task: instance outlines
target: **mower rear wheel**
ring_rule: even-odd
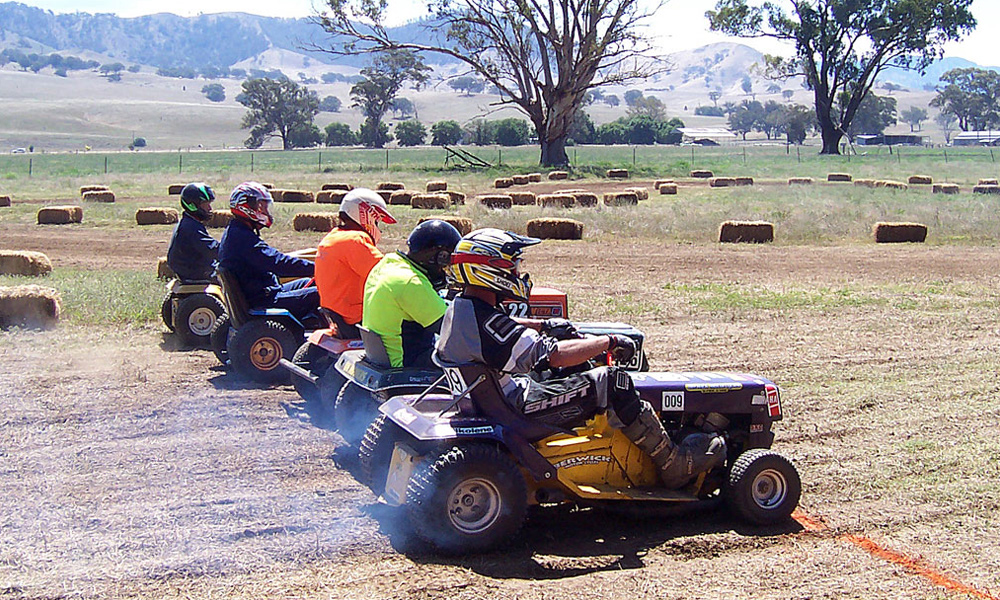
[[[724,496],[731,509],[744,520],[757,525],[773,525],[786,521],[797,506],[801,493],[801,481],[795,466],[784,456],[767,449],[751,449],[740,455],[733,464],[724,491]]]
[[[511,541],[523,525],[527,504],[527,491],[524,477],[508,454],[494,445],[478,443],[449,448],[429,457],[418,466],[408,485],[406,503],[412,525],[417,536],[444,552],[454,554],[485,551]]]
[[[170,332],[174,332],[173,315],[173,305],[172,307],[173,294],[168,291],[165,296],[161,304],[161,319]]]
[[[210,334],[210,343],[212,351],[223,366],[230,367],[230,362],[228,352],[228,342],[232,329],[228,314],[222,314],[216,321]]]
[[[389,469],[396,442],[403,439],[404,433],[401,428],[381,413],[371,424],[366,431],[360,444],[359,453],[359,462],[361,483],[367,486],[378,497],[384,493]]]
[[[283,383],[288,381],[288,372],[279,365],[280,359],[293,356],[298,346],[296,337],[289,328],[279,322],[268,319],[256,319],[250,321],[232,333],[227,345],[229,358],[237,375],[244,378],[262,383]]]
[[[334,412],[338,433],[352,446],[358,446],[370,424],[374,421],[378,414],[376,401],[372,392],[350,381],[346,381],[338,393],[335,405]]]
[[[336,358],[324,349],[307,341],[298,348],[291,361],[298,366],[308,371],[320,379]],[[294,375],[292,379],[293,386],[301,398],[311,403],[320,403],[320,391],[318,385],[302,378]]]
[[[175,331],[185,344],[195,347],[202,347],[210,344],[211,334],[216,322],[225,312],[225,305],[214,295],[198,293],[182,297],[179,301],[174,319],[175,325]]]

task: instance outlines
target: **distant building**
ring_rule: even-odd
[[[705,128],[683,127],[678,129],[682,134],[682,143],[706,145],[718,145],[724,143],[732,142],[737,139],[737,135],[723,128]]]
[[[856,145],[867,146],[873,146],[888,145],[886,146],[901,145],[918,146],[927,144],[927,140],[926,136],[915,134],[881,134],[877,135],[869,134],[855,136],[854,142]]]
[[[952,146],[996,146],[1000,145],[1000,130],[995,131],[971,131],[958,133],[952,137]]]

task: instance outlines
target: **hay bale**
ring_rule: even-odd
[[[553,171],[548,174],[548,179],[552,181],[567,180],[569,177],[569,173],[565,171]]]
[[[275,187],[273,183],[261,183],[260,185],[266,189],[270,191],[274,189]]]
[[[829,173],[827,177],[827,182],[852,182],[853,178],[851,174],[843,173]]]
[[[315,201],[313,192],[302,190],[282,190],[281,196],[280,200],[276,199],[275,201],[290,203],[311,203]]]
[[[583,191],[573,193],[577,205],[581,207],[596,207],[600,203],[597,194]]]
[[[1000,185],[1000,180],[993,178],[983,178],[978,181],[978,185]]]
[[[45,254],[33,251],[0,250],[0,275],[13,275],[34,277],[48,275],[52,270],[52,263]]]
[[[347,191],[339,190],[326,190],[319,192],[316,196],[316,202],[326,204],[340,204],[347,193]]]
[[[168,187],[168,195],[178,195],[182,193],[183,189],[187,184],[169,184]]]
[[[40,209],[37,214],[37,224],[60,224],[81,223],[83,218],[83,211],[82,207],[74,206],[51,206]]]
[[[494,180],[494,188],[498,189],[502,189],[511,187],[515,184],[512,178],[498,178]]]
[[[388,201],[389,205],[410,205],[413,197],[416,193],[405,190],[399,190],[392,192]]]
[[[267,188],[274,202],[282,202],[282,197],[285,190],[281,189]]]
[[[609,206],[638,205],[638,197],[636,193],[623,191],[621,192],[612,192],[604,194],[604,205]]]
[[[907,183],[910,185],[933,185],[933,179],[931,176],[921,175],[914,175],[909,177]]]
[[[396,191],[405,189],[405,185],[403,183],[395,182],[379,182],[376,186],[376,191]]]
[[[671,184],[675,183],[675,179],[656,179],[653,184],[654,189],[659,190],[660,186],[666,184]]]
[[[79,191],[81,198],[86,192],[101,191],[108,191],[109,189],[106,185],[93,184],[89,185],[80,186]]]
[[[542,173],[529,173],[527,176],[530,183],[536,183],[541,182],[542,178]]]
[[[933,184],[932,191],[935,194],[941,194],[952,195],[960,193],[960,188],[958,184],[953,184],[948,183],[944,184]]]
[[[12,199],[10,195],[0,195],[0,207],[10,207],[12,204]]]
[[[61,302],[59,294],[55,289],[34,285],[24,285],[26,286],[0,287],[0,329],[6,329],[12,327],[20,327],[36,329],[44,329],[53,327],[58,323],[61,310]]]
[[[446,193],[449,197],[453,205],[464,205],[466,200],[466,196],[464,193],[455,191],[447,191],[443,193]]]
[[[447,181],[439,180],[427,182],[426,187],[426,193],[440,192],[447,191],[448,186]]]
[[[626,169],[610,169],[606,171],[607,177],[613,179],[629,179],[629,171]]]
[[[477,201],[482,205],[492,209],[508,209],[512,207],[513,203],[512,197],[510,195],[500,194],[490,194],[477,197]]]
[[[624,192],[635,192],[639,201],[648,200],[649,198],[649,192],[647,188],[633,187],[625,188]]]
[[[533,205],[537,203],[536,193],[532,192],[511,192],[509,195],[511,198],[513,205]]]
[[[169,265],[166,257],[159,257],[157,265],[157,278],[168,280],[176,277],[175,273]]]
[[[551,207],[572,208],[576,203],[575,195],[570,194],[542,194],[537,196],[537,205],[544,207]]]
[[[709,186],[715,188],[728,187],[732,187],[736,185],[736,181],[735,178],[723,177],[715,177],[710,179]]]
[[[227,226],[232,217],[232,213],[228,210],[213,210],[206,224],[207,227],[212,228],[223,228]]]
[[[754,185],[754,179],[751,177],[735,177],[735,186],[750,186]]]
[[[293,227],[295,231],[314,231],[324,233],[331,231],[337,224],[339,220],[337,213],[323,212],[325,213],[299,213],[294,216],[293,221]]]
[[[321,191],[342,191],[347,192],[353,190],[354,186],[350,184],[346,183],[327,183],[322,185]]]
[[[531,182],[527,174],[520,175],[514,175],[510,178],[513,180],[514,185],[526,185]]]
[[[788,179],[788,185],[812,185],[814,181],[812,177],[792,177]]]
[[[925,242],[927,234],[927,226],[922,224],[915,223],[895,222],[877,222],[873,228],[873,235],[876,243],[900,243],[907,242],[920,243]]]
[[[973,187],[973,193],[980,194],[1000,194],[1000,185],[978,185]]]
[[[673,183],[668,184],[663,184],[658,188],[661,195],[677,195],[678,191],[678,185]]]
[[[465,236],[473,230],[474,226],[472,220],[467,218],[448,215],[421,217],[418,222],[418,224],[429,220],[440,220],[451,224],[458,230],[461,235]]]
[[[387,204],[391,199],[391,197],[394,192],[400,190],[375,190],[376,195],[377,193]]]
[[[691,170],[688,175],[692,178],[709,179],[714,177],[714,173],[710,170]]]
[[[526,225],[526,232],[528,236],[543,239],[579,240],[583,238],[584,224],[578,221],[570,219],[541,218],[528,221]]]
[[[179,214],[177,210],[172,208],[141,208],[137,210],[135,217],[137,224],[141,226],[146,225],[152,225],[173,224],[178,222],[179,218]]]
[[[92,202],[115,203],[115,194],[108,190],[103,191],[91,191],[83,194],[83,200],[87,202]]]
[[[415,209],[445,209],[452,205],[449,195],[442,193],[435,193],[433,194],[416,194],[411,197],[411,206]]]
[[[909,186],[905,183],[889,180],[880,180],[875,182],[875,187],[896,190],[907,190]]]
[[[719,232],[719,239],[720,243],[765,243],[772,242],[774,238],[774,227],[772,223],[761,221],[727,221],[721,224]]]
[[[854,185],[856,186],[870,188],[876,188],[876,180],[872,179],[859,179],[854,181]]]

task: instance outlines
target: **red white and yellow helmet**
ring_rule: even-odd
[[[273,199],[269,191],[262,184],[253,181],[242,183],[235,188],[230,197],[230,210],[233,215],[247,220],[261,227],[270,227],[273,222],[271,211],[273,204]],[[260,201],[266,201],[265,205],[259,205]]]
[[[475,230],[460,240],[451,256],[451,264],[447,273],[453,284],[459,286],[474,286],[488,289],[502,297],[528,301],[532,284],[527,274],[520,273],[521,254],[524,248],[538,244],[541,240],[493,228]]]
[[[381,235],[379,223],[396,224],[396,220],[388,211],[385,200],[374,191],[364,188],[357,188],[350,191],[341,201],[340,212],[344,213],[359,225],[371,236],[374,243],[378,245]]]

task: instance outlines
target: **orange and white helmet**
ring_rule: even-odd
[[[396,224],[396,219],[388,212],[385,200],[374,191],[364,188],[357,188],[348,192],[341,202],[340,211],[345,214],[364,229],[372,237],[373,243],[378,244],[381,236],[379,223]]]
[[[530,295],[531,283],[528,275],[520,272],[521,254],[524,248],[540,243],[540,239],[528,237],[498,229],[486,228],[471,232],[460,240],[452,254],[451,261],[447,274],[454,284],[461,286],[474,286],[488,289],[496,293],[501,297],[527,301]]]

